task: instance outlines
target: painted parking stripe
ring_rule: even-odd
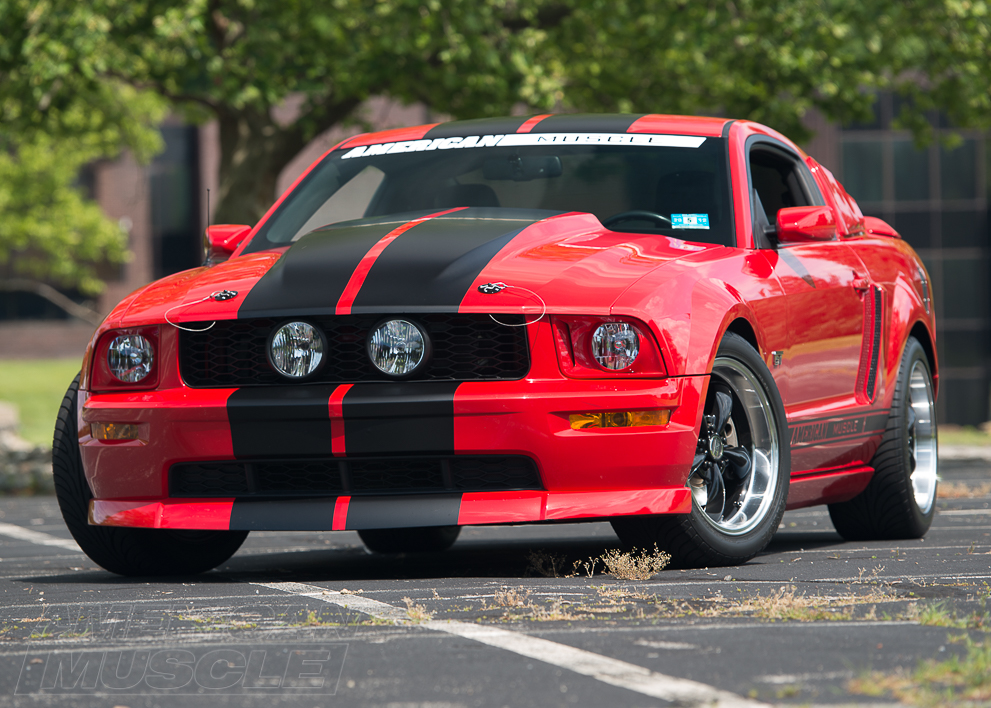
[[[0,535],[40,545],[56,547],[78,552],[82,552],[78,545],[74,540],[68,539],[64,539],[45,533],[32,530],[8,523],[0,522]]]
[[[551,641],[495,627],[450,620],[433,620],[417,625],[428,629],[469,639],[574,672],[614,686],[670,702],[706,705],[712,708],[759,708],[767,705],[702,683],[657,673],[640,666]],[[344,594],[317,586],[287,582],[283,583],[251,583],[254,585],[347,608],[381,619],[404,625],[410,624],[409,616],[405,610],[363,596]]]

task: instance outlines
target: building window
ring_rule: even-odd
[[[991,380],[991,299],[986,276],[991,259],[991,238],[989,234],[988,136],[976,131],[957,131],[964,141],[955,147],[947,147],[943,139],[955,132],[937,114],[931,117],[938,138],[926,148],[918,149],[908,133],[890,128],[897,107],[892,96],[882,96],[876,108],[877,121],[869,125],[854,125],[840,132],[840,177],[847,190],[857,199],[865,213],[887,220],[916,249],[928,268],[934,292],[940,365],[939,417],[942,422],[974,425],[989,420],[989,384]]]

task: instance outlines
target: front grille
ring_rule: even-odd
[[[487,315],[457,314],[427,314],[414,317],[426,329],[433,346],[432,356],[422,372],[409,380],[444,380],[451,381],[519,379],[526,375],[530,365],[525,326],[509,327],[497,323]],[[220,321],[204,332],[180,331],[180,366],[183,379],[190,387],[233,387],[288,384],[292,382],[276,373],[267,361],[266,350],[268,338],[273,329],[287,320],[259,317],[255,319]],[[318,375],[307,383],[340,383],[391,380],[371,364],[366,353],[366,341],[369,331],[383,317],[374,315],[301,317],[324,330],[329,345],[326,363]],[[499,320],[508,324],[523,324],[521,315],[496,315]],[[193,328],[210,323],[192,323]]]
[[[180,463],[172,466],[169,473],[170,497],[321,496],[485,491],[540,490],[542,485],[534,462],[526,456],[447,456],[442,457],[376,458],[259,461],[255,462],[216,462]]]

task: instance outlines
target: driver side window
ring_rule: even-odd
[[[822,197],[804,166],[793,157],[782,150],[767,145],[757,144],[750,151],[750,171],[753,189],[755,193],[754,205],[755,219],[758,224],[774,225],[779,209],[800,206],[824,205]]]

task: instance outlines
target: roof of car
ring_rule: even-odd
[[[724,118],[645,114],[544,114],[546,115],[487,118],[417,126],[362,134],[344,141],[336,147],[341,149],[381,143],[428,139],[521,133],[632,133],[669,134],[720,137],[730,120]]]

